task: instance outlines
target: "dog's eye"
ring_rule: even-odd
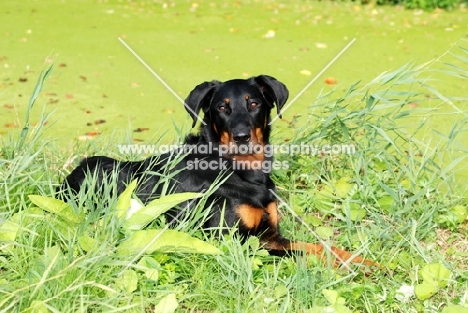
[[[226,107],[224,106],[219,106],[218,109],[220,112],[225,112],[226,111]]]
[[[250,102],[250,108],[255,108],[259,106],[260,105],[256,102],[252,102],[251,104]]]

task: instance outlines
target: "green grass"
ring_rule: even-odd
[[[465,11],[414,12],[392,7],[358,6],[352,3],[291,1],[282,3],[269,1],[240,1],[225,5],[201,1],[194,12],[189,1],[163,7],[161,2],[123,1],[64,3],[60,1],[2,1],[0,14],[3,24],[1,42],[0,123],[0,312],[96,312],[141,311],[172,312],[176,304],[179,312],[318,312],[322,307],[333,306],[337,312],[466,312],[468,295],[467,268],[468,260],[466,178],[466,101],[467,55]],[[222,255],[156,252],[136,259],[117,251],[129,234],[116,215],[117,199],[97,199],[86,194],[70,208],[82,219],[70,224],[65,213],[53,213],[32,203],[28,195],[54,196],[56,186],[84,155],[104,154],[122,159],[143,158],[120,154],[116,145],[140,140],[151,143],[172,141],[189,131],[189,119],[179,104],[116,39],[121,36],[173,87],[182,98],[200,81],[266,73],[285,81],[294,96],[354,37],[358,41],[286,113],[283,121],[274,123],[274,143],[353,144],[358,148],[355,155],[276,155],[276,159],[289,161],[290,169],[275,172],[274,179],[286,204],[280,207],[283,233],[290,238],[314,241],[318,239],[290,213],[291,209],[323,239],[379,262],[384,268],[367,277],[356,267],[354,273],[333,269],[312,257],[270,258],[254,239],[242,245],[234,235],[216,241],[213,234],[201,233],[198,226],[204,217],[200,209],[192,221],[177,228],[222,250]],[[417,286],[418,294],[404,303],[395,297],[401,285]],[[44,81],[39,74],[46,58],[55,65]],[[89,131],[103,132],[95,141],[75,140]],[[157,219],[144,230],[166,227],[164,219]],[[330,75],[341,83],[333,88],[323,82]],[[418,64],[435,59],[432,64],[401,66],[411,61]],[[276,37],[265,40],[262,36],[273,29]],[[150,127],[148,132],[132,133],[136,127]],[[310,77],[299,73],[303,70],[311,71]],[[325,43],[327,48],[318,48],[317,43]],[[386,76],[373,78],[388,70]],[[450,271],[448,282],[444,267]]]
[[[7,138],[2,144],[0,161],[0,310],[7,312],[263,312],[320,312],[333,309],[337,312],[466,312],[468,308],[468,246],[466,185],[457,183],[455,170],[466,155],[463,134],[466,130],[466,119],[462,118],[444,133],[428,128],[427,124],[438,116],[437,106],[444,106],[452,95],[435,93],[437,86],[427,89],[428,77],[455,78],[466,85],[468,58],[467,42],[462,40],[438,61],[419,66],[406,66],[362,83],[351,85],[343,92],[339,89],[321,94],[303,114],[308,123],[289,123],[289,144],[355,144],[356,154],[318,154],[276,155],[276,159],[289,161],[290,169],[275,171],[274,178],[285,203],[280,206],[282,231],[290,238],[317,241],[315,235],[292,215],[290,208],[324,240],[379,262],[383,268],[365,276],[364,269],[337,270],[313,257],[275,258],[267,255],[255,237],[243,244],[234,235],[215,240],[215,234],[202,233],[197,225],[205,218],[200,206],[191,222],[180,226],[176,229],[209,243],[223,254],[190,253],[157,249],[152,253],[127,254],[121,247],[135,234],[121,217],[124,201],[113,198],[97,199],[91,195],[82,194],[77,202],[65,207],[49,199],[28,197],[33,194],[53,198],[58,183],[78,162],[76,155],[106,154],[123,159],[130,157],[118,153],[117,144],[131,142],[131,136],[102,138],[81,145],[71,152],[43,136],[43,127],[31,127],[26,114],[20,121],[25,130],[20,136]],[[47,68],[39,78],[29,104],[28,115],[42,108],[36,104],[39,89],[51,79]],[[416,294],[403,301],[396,296],[403,285],[415,287]],[[167,226],[163,218],[157,218],[142,230],[148,233]],[[433,109],[408,105],[428,100],[428,89]],[[461,90],[458,101],[467,101]],[[281,136],[275,136],[275,143],[283,143]]]

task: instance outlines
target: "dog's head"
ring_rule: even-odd
[[[197,86],[189,95],[185,101],[185,105],[193,120],[193,127],[196,123],[201,109],[204,113],[203,121],[216,138],[210,138],[210,140],[216,139],[219,144],[234,146],[249,144],[263,144],[268,140],[269,126],[271,109],[276,105],[278,116],[290,93],[285,85],[274,78],[265,74],[247,79],[236,79],[223,82],[217,81],[205,82]]]

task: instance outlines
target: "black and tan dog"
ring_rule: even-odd
[[[61,187],[62,191],[79,192],[87,175],[95,175],[98,186],[111,177],[116,177],[116,192],[121,193],[129,182],[137,178],[139,183],[135,194],[144,203],[154,199],[170,188],[172,192],[204,192],[223,174],[222,182],[206,202],[211,211],[205,227],[214,228],[221,226],[230,227],[238,227],[238,232],[243,238],[254,235],[259,237],[265,248],[275,255],[283,255],[289,252],[298,251],[320,255],[325,254],[325,247],[321,244],[290,241],[280,234],[278,224],[277,200],[274,194],[275,186],[270,177],[270,170],[274,160],[261,149],[269,144],[270,128],[270,113],[275,104],[278,114],[288,98],[288,91],[285,85],[271,76],[263,75],[246,79],[237,79],[224,82],[217,81],[205,82],[199,85],[190,93],[185,102],[186,107],[193,119],[193,126],[196,124],[199,112],[204,111],[203,123],[199,135],[189,135],[184,143],[193,148],[175,165],[171,161],[177,152],[152,157],[140,162],[122,162],[103,156],[97,156],[84,159],[81,163],[66,179]],[[345,261],[370,265],[374,263],[340,249],[331,247],[338,264]],[[166,175],[165,183],[161,185],[161,175]],[[168,216],[173,218],[176,214],[172,210]]]

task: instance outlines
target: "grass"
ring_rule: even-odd
[[[131,142],[131,138],[104,138],[84,143],[71,152],[63,149],[42,135],[42,123],[30,128],[28,117],[22,123],[26,131],[3,142],[0,154],[0,230],[0,310],[7,312],[260,312],[439,312],[466,312],[468,308],[468,258],[466,186],[455,179],[456,169],[467,154],[461,138],[466,129],[466,119],[460,119],[447,133],[429,132],[426,123],[437,117],[437,110],[409,105],[427,100],[428,90],[432,90],[429,100],[436,106],[446,104],[450,96],[435,92],[437,86],[427,89],[428,77],[455,77],[466,84],[467,42],[462,40],[435,63],[405,66],[380,76],[367,83],[353,84],[344,93],[338,89],[320,95],[311,105],[305,115],[308,121],[300,126],[291,121],[288,144],[352,144],[356,146],[356,154],[317,154],[275,155],[278,160],[289,162],[289,169],[276,171],[274,177],[285,203],[280,207],[283,233],[290,238],[316,241],[314,234],[293,216],[291,209],[324,240],[379,262],[383,268],[367,276],[358,267],[352,272],[335,269],[313,257],[275,258],[267,255],[255,237],[242,244],[234,235],[215,240],[214,234],[202,233],[197,226],[204,217],[200,214],[190,223],[179,226],[177,230],[203,240],[220,250],[223,254],[170,252],[162,249],[136,257],[123,253],[121,247],[132,235],[116,212],[123,212],[118,198],[99,199],[83,194],[78,202],[66,207],[52,200],[56,185],[78,161],[73,155],[107,154],[122,159],[135,156],[118,155],[117,143]],[[28,112],[39,109],[33,105],[50,72],[47,68],[39,79],[30,101]],[[142,230],[149,232],[166,226],[164,219],[159,217]],[[29,195],[40,195],[46,197],[42,205]],[[399,294],[400,287],[415,291]],[[281,144],[282,137],[276,136],[275,141]]]

